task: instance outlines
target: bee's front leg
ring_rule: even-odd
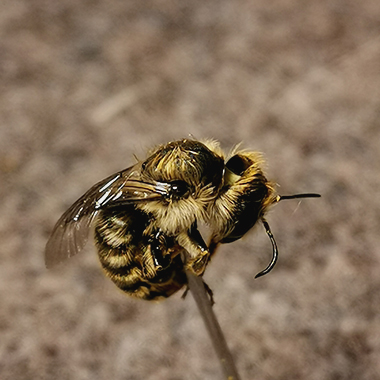
[[[178,243],[187,251],[190,257],[188,259],[186,263],[186,269],[189,270],[198,276],[203,275],[207,264],[209,260],[210,254],[208,248],[196,226],[193,226],[189,231],[185,232],[179,234],[177,238]]]

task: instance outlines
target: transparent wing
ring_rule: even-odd
[[[95,185],[90,189],[69,208],[61,217],[56,224],[46,246],[45,253],[45,263],[47,268],[59,263],[81,251],[87,241],[90,228],[99,211],[105,206],[109,207],[137,202],[158,200],[167,195],[171,186],[165,183],[150,181],[141,177],[141,164],[136,165],[115,174],[103,180]]]

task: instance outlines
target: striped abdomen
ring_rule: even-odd
[[[144,235],[144,232],[150,224],[154,224],[154,220],[141,210],[137,210],[132,205],[103,210],[100,214],[95,225],[95,238],[99,259],[108,277],[123,291],[135,297],[150,300],[168,297],[184,286],[187,282],[181,258],[179,254],[181,249],[172,238],[164,236],[151,228],[152,232],[148,235]]]

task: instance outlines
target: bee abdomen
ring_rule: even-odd
[[[111,247],[104,249],[103,247],[98,249],[98,253],[99,259],[101,263],[104,268],[113,269],[123,268],[127,267],[131,265],[133,260],[133,252],[126,250],[115,249]]]
[[[186,277],[182,271],[177,272],[171,268],[167,271],[162,271],[164,273],[156,272],[156,275],[148,279],[144,271],[139,268],[135,262],[127,266],[117,268],[104,265],[102,264],[106,274],[121,290],[134,297],[149,300],[156,300],[168,297],[180,289],[186,282]]]
[[[147,300],[156,300],[168,297],[183,287],[186,282],[186,276],[183,271],[182,263],[180,257],[176,257],[169,267],[163,270],[158,270],[154,267],[153,262],[150,245],[139,244],[138,246],[132,245],[122,245],[115,248],[106,243],[97,229],[95,231],[95,239],[98,250],[98,254],[99,260],[106,274],[115,284],[120,289],[131,296]]]
[[[151,221],[147,213],[132,208],[128,209],[114,209],[108,210],[103,210],[97,220],[95,227],[95,241],[98,251],[98,256],[105,273],[121,290],[134,297],[149,300],[154,300],[168,297],[180,289],[187,281],[183,268],[183,264],[173,240],[157,230],[148,235],[144,233]]]
[[[152,295],[150,295],[150,285],[144,278],[142,271],[133,260],[130,252],[126,254],[119,249],[118,250],[110,248],[105,256],[104,253],[104,247],[98,247],[99,251],[98,254],[100,262],[106,274],[115,284],[118,287],[123,291],[138,298],[148,299],[152,299]]]

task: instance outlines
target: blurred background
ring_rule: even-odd
[[[43,254],[46,242],[57,219],[78,197],[99,180],[136,162],[154,145],[184,137],[216,138],[227,152],[236,144],[265,153],[268,177],[280,184],[279,193],[320,192],[322,199],[282,202],[267,216],[281,253],[273,273],[256,280],[253,276],[267,265],[271,256],[271,245],[261,225],[237,243],[223,246],[206,271],[205,280],[214,292],[215,310],[243,379],[373,380],[380,377],[380,196],[380,3],[376,0],[290,0],[190,1],[88,0],[79,1],[15,0],[0,3],[0,378],[8,380],[51,379],[176,380],[221,379],[220,368],[191,294],[181,301],[181,292],[160,303],[138,301],[125,296],[102,273],[92,244],[80,255],[49,271],[45,269]]]

